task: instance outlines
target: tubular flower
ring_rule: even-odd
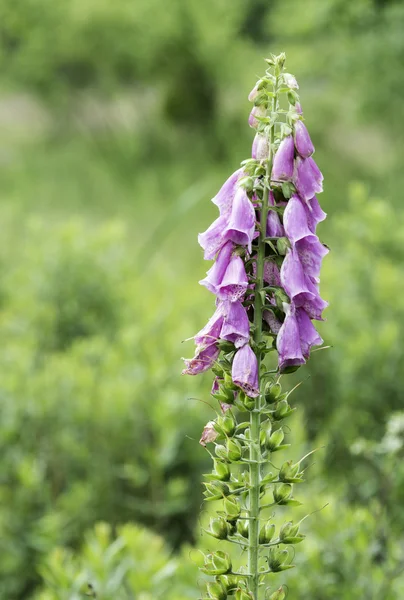
[[[245,345],[236,352],[233,362],[232,371],[232,376],[233,382],[243,390],[247,396],[254,398],[259,395],[258,369],[257,357],[249,345]]]
[[[275,181],[287,181],[292,179],[294,168],[294,141],[291,135],[282,140],[276,153],[273,161],[272,178]]]

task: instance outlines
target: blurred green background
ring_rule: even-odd
[[[195,548],[211,544],[200,536],[201,474],[211,463],[198,441],[202,427],[213,414],[209,401],[210,377],[181,378],[181,356],[193,355],[192,343],[180,344],[202,327],[213,310],[213,299],[198,283],[207,268],[195,238],[217,215],[210,200],[226,177],[249,155],[253,132],[248,127],[248,93],[265,68],[264,56],[286,50],[289,70],[298,77],[305,116],[325,178],[325,193],[319,198],[329,217],[319,233],[332,250],[323,267],[322,292],[331,304],[320,332],[331,349],[313,354],[311,363],[290,380],[305,381],[293,397],[298,409],[292,428],[297,454],[321,445],[304,490],[304,514],[330,504],[305,522],[306,543],[297,549],[298,570],[274,580],[274,587],[286,580],[291,600],[397,599],[404,596],[404,350],[404,210],[402,206],[404,121],[404,1],[386,0],[0,0],[0,469],[0,600],[79,600],[92,596],[91,583],[99,600],[186,600],[200,597]]]

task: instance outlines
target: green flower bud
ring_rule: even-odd
[[[227,460],[227,450],[225,446],[217,444],[215,448],[215,453],[218,457],[222,459]]]
[[[217,419],[217,426],[221,429],[219,430],[223,431],[226,436],[231,437],[234,435],[236,424],[234,417],[230,414],[226,414],[226,415]]]
[[[293,465],[293,461],[288,461],[283,463],[279,472],[279,479],[286,483],[292,483],[301,481],[302,479],[301,474],[299,477],[299,471],[300,465],[297,463]]]
[[[225,387],[231,390],[237,390],[237,386],[234,384],[231,376],[230,373],[225,373],[224,378],[224,383]]]
[[[272,572],[279,572],[285,569],[284,564],[287,559],[289,555],[287,550],[280,550],[277,548],[270,548],[268,556],[268,565]]]
[[[289,416],[293,413],[295,409],[292,409],[286,399],[282,399],[277,405],[273,415],[274,420],[281,420]]]
[[[214,473],[220,481],[229,481],[230,479],[231,471],[230,473],[230,468],[227,464],[217,460],[214,460]]]
[[[280,428],[272,433],[266,441],[265,446],[270,452],[275,452],[278,448],[282,443],[284,438],[284,433],[282,429],[283,428]]]
[[[297,544],[301,542],[305,539],[305,535],[299,534],[299,524],[295,525],[291,522],[287,522],[281,527],[279,535],[280,540],[284,544]]]
[[[211,582],[207,583],[207,590],[210,598],[214,600],[226,600],[227,598],[227,594],[221,583],[220,583],[216,581],[215,582]]]
[[[287,251],[290,247],[290,243],[288,239],[286,237],[282,237],[277,240],[277,244],[276,244],[279,255],[284,256],[286,255]]]
[[[281,587],[273,593],[269,598],[269,600],[284,600],[286,597],[283,587]]]
[[[232,568],[232,563],[230,558],[228,554],[221,551],[217,551],[206,556],[204,566],[200,569],[206,574],[212,576],[220,575],[225,574],[230,572]]]
[[[204,494],[206,500],[217,500],[229,495],[230,491],[229,487],[221,481],[213,481],[208,483],[204,481],[203,485],[206,487]]]
[[[252,594],[253,593],[247,592],[247,591],[240,588],[237,590],[236,591],[235,596],[235,600],[253,600],[254,598]]]
[[[247,520],[242,519],[237,522],[237,531],[240,535],[246,539],[248,539],[249,535],[249,525]]]
[[[279,535],[280,540],[283,540],[284,538],[297,536],[296,535],[299,530],[299,525],[295,525],[290,521],[283,524],[280,530]]]
[[[279,397],[282,391],[281,386],[279,383],[273,383],[275,384],[268,383],[265,389],[265,396],[266,402],[270,403],[270,404],[276,401]]]
[[[250,411],[254,409],[255,407],[255,399],[249,397],[244,394],[240,394],[240,399],[242,403],[246,410]]]
[[[226,521],[223,517],[219,517],[210,520],[210,527],[207,531],[211,536],[221,540],[227,539],[228,535],[228,526]]]
[[[240,444],[237,440],[232,439],[228,439],[226,444],[227,450],[227,457],[230,462],[234,462],[240,460],[242,456],[242,448]]]
[[[282,484],[278,486],[276,486],[273,492],[274,500],[276,503],[281,504],[285,501],[289,499],[292,493],[292,485],[285,483]]]
[[[225,589],[228,594],[234,591],[239,587],[241,581],[245,581],[238,576],[230,574],[225,574],[227,575],[222,575],[218,577],[218,579]]]
[[[226,514],[226,519],[229,521],[233,521],[237,520],[241,513],[241,507],[238,501],[235,497],[231,496],[224,500],[223,506]]]
[[[260,531],[259,536],[259,543],[262,544],[269,544],[272,539],[275,532],[275,526],[273,523],[267,522],[267,523],[263,525]]]

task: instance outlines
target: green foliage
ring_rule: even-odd
[[[163,539],[135,525],[128,525],[118,528],[116,538],[112,538],[110,526],[104,523],[98,523],[93,530],[87,533],[80,553],[74,554],[65,548],[57,548],[49,555],[39,569],[46,584],[46,588],[34,596],[34,600],[83,600],[91,597],[106,600],[131,600],[136,597],[145,600],[188,600],[195,591],[196,570],[186,564],[185,556],[181,559],[172,556]]]
[[[11,257],[7,245],[3,249],[3,260],[8,266],[3,275],[4,295],[0,324],[2,338],[7,340],[0,352],[0,364],[3,375],[0,387],[2,397],[0,443],[2,453],[0,499],[1,552],[5,557],[0,566],[1,598],[27,597],[37,577],[35,571],[37,558],[57,544],[75,545],[80,541],[83,529],[102,518],[113,524],[125,522],[133,516],[164,534],[174,546],[192,537],[193,522],[200,503],[199,474],[202,469],[203,454],[189,451],[199,434],[201,416],[207,412],[200,402],[187,400],[187,384],[179,377],[181,328],[177,319],[167,319],[174,309],[184,316],[183,338],[189,327],[186,317],[188,293],[179,292],[183,283],[179,277],[175,282],[169,268],[152,276],[165,291],[163,304],[160,296],[144,296],[151,269],[143,275],[136,274],[132,267],[134,251],[124,224],[116,222],[92,230],[81,221],[67,223],[45,234],[44,223],[37,220],[24,230],[26,244]]]

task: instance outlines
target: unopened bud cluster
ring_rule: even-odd
[[[222,396],[232,392],[233,402],[205,427],[200,443],[212,449],[213,463],[212,472],[205,475],[204,488],[205,501],[221,501],[216,517],[211,518],[206,533],[218,540],[225,540],[247,550],[250,545],[250,523],[251,517],[249,504],[250,484],[249,455],[252,443],[249,422],[243,421],[237,422],[234,415],[236,408],[241,415],[252,409],[247,407],[248,397],[234,396],[233,386],[226,377],[229,366],[225,355],[214,368],[217,374],[212,395],[221,402]],[[263,555],[259,575],[263,583],[265,575],[279,572],[292,568],[292,555],[287,548],[302,541],[305,537],[300,531],[300,524],[287,521],[278,530],[264,508],[259,518],[258,549]],[[285,442],[284,420],[294,412],[288,401],[289,394],[282,392],[280,382],[267,383],[263,396],[264,403],[261,409],[261,421],[259,443],[261,461],[269,464],[271,454],[290,448]],[[254,598],[249,588],[249,574],[247,569],[234,570],[230,556],[221,550],[206,555],[202,572],[215,579],[207,584],[207,599]],[[271,515],[276,506],[284,505],[295,506],[300,504],[293,496],[293,485],[303,481],[303,472],[300,464],[284,460],[277,471],[262,468],[259,493],[266,501]],[[286,597],[282,588],[270,595],[273,599]]]
[[[270,594],[265,587],[265,575],[291,569],[292,554],[289,547],[305,539],[298,525],[288,521],[277,531],[265,511],[279,505],[299,505],[293,496],[293,486],[303,480],[302,464],[285,461],[273,472],[266,469],[271,455],[288,448],[282,422],[294,412],[280,386],[280,375],[296,370],[309,358],[311,348],[323,342],[313,324],[313,320],[322,320],[322,313],[327,304],[319,294],[319,277],[322,260],[328,251],[316,234],[317,224],[326,217],[315,195],[322,191],[323,177],[312,157],[314,148],[304,122],[295,77],[285,71],[285,54],[267,58],[268,68],[248,96],[253,105],[248,124],[256,130],[251,156],[229,177],[213,200],[219,210],[219,216],[199,238],[206,260],[215,260],[201,284],[215,295],[215,312],[204,328],[195,335],[196,353],[192,359],[186,359],[184,373],[194,375],[211,369],[215,375],[211,395],[219,402],[220,411],[216,419],[208,422],[203,431],[200,443],[212,450],[214,466],[204,483],[206,501],[221,501],[221,507],[206,531],[214,538],[236,544],[247,551],[248,565],[235,572],[229,555],[221,551],[207,554],[203,572],[212,578],[207,585],[207,599],[259,599],[261,591],[273,600],[281,600],[286,596],[282,587]],[[277,352],[277,368],[270,370],[270,356]],[[248,421],[237,420],[236,416],[248,413]]]

